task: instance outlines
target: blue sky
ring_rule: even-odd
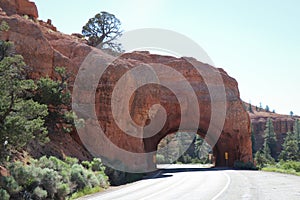
[[[296,114],[300,115],[300,26],[300,0],[288,0],[284,1],[278,0],[231,0],[221,1],[213,0],[209,1],[205,0],[150,0],[91,0],[87,1],[55,0],[48,1],[42,0],[34,0],[38,7],[40,18],[44,20],[51,19],[59,31],[66,33],[80,33],[83,25],[98,12],[105,11],[115,14],[122,23],[122,30],[127,31],[140,28],[165,28],[183,34],[198,43],[208,54],[217,66],[223,68],[238,81],[242,99],[255,105],[262,103],[264,107],[268,105],[278,113],[287,114],[292,110]]]

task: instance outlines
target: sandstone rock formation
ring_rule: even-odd
[[[104,66],[92,66],[96,58],[101,60],[101,63],[111,63],[115,58],[85,44],[83,40],[77,37],[63,34],[52,30],[37,23],[16,15],[10,16],[0,16],[0,21],[6,21],[10,27],[8,32],[1,33],[0,39],[14,42],[16,51],[23,56],[27,64],[34,68],[31,77],[36,78],[43,76],[53,76],[53,71],[56,66],[65,66],[69,71],[76,75],[87,57],[91,57],[90,64],[80,69],[84,71],[92,67],[95,73],[86,78],[86,85],[81,85],[81,93],[75,97],[80,104],[95,102],[96,119],[92,118],[83,111],[79,113],[85,120],[88,125],[82,129],[86,136],[79,135],[84,144],[96,145],[106,152],[95,152],[89,149],[93,154],[99,154],[103,157],[120,161],[126,165],[133,165],[137,167],[145,167],[152,164],[152,158],[138,159],[121,155],[114,151],[106,151],[114,145],[128,152],[139,153],[155,151],[160,140],[168,134],[176,132],[182,120],[198,124],[197,130],[192,130],[205,137],[211,122],[212,108],[211,97],[204,79],[190,63],[194,63],[203,69],[208,68],[222,76],[226,93],[226,112],[224,129],[220,130],[222,133],[214,149],[217,166],[225,166],[224,152],[229,152],[229,166],[233,165],[234,161],[239,160],[247,162],[252,160],[250,133],[250,120],[240,98],[237,82],[221,69],[217,69],[190,58],[176,58],[167,56],[153,55],[146,52],[137,52],[125,54],[117,60],[113,62],[103,74],[97,84],[96,95],[90,95],[92,88],[87,86],[90,79],[95,80],[99,79],[96,75]],[[153,118],[149,118],[149,109],[155,104],[161,104],[166,110],[166,122],[158,134],[145,139],[134,137],[124,133],[118,126],[112,114],[111,107],[112,94],[119,79],[125,74],[133,69],[146,64],[163,65],[176,70],[191,84],[193,91],[196,95],[201,116],[200,120],[192,117],[197,115],[196,108],[189,104],[180,105],[177,96],[167,88],[157,84],[149,84],[136,90],[130,98],[128,107],[130,112],[130,116],[137,125],[142,126],[148,125],[160,113],[152,112]],[[75,157],[78,152],[70,152],[65,148],[70,146],[62,140],[60,145],[52,144],[61,148],[61,152]],[[100,136],[96,128],[91,128],[99,123],[107,138],[113,145],[109,146],[106,140]],[[174,87],[180,87],[180,80],[170,78],[168,84]],[[124,107],[120,106],[117,114],[120,118],[127,117],[122,111]],[[69,139],[67,143],[82,149],[79,143]],[[186,97],[188,103],[190,98],[189,92],[181,90],[180,94]],[[11,8],[1,3],[2,9],[8,13],[12,13]],[[131,73],[126,83],[134,84],[134,77]],[[129,91],[124,89],[118,92],[126,97]],[[187,118],[183,119],[182,112],[193,113]],[[83,159],[88,157],[82,150],[80,154]],[[59,139],[64,139],[59,136],[55,141],[59,143]],[[167,71],[162,71],[163,75],[167,76]],[[215,89],[222,86],[215,84]],[[17,11],[20,15],[25,13]],[[35,18],[38,14],[32,14]],[[184,127],[187,129],[195,127]],[[213,81],[213,76],[209,78]]]
[[[9,16],[12,15],[17,14],[22,16],[25,15],[33,19],[37,19],[38,17],[38,11],[36,5],[28,0],[0,0],[0,6]]]
[[[51,20],[49,19],[48,18],[47,22],[45,22],[41,20],[39,20],[39,23],[40,25],[52,30],[53,31],[55,31],[56,33],[57,29],[54,25],[53,25]]]

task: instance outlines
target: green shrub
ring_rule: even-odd
[[[48,157],[43,157],[38,160],[31,160],[31,165],[25,165],[19,162],[10,163],[7,167],[10,172],[11,176],[7,177],[1,177],[0,182],[1,194],[0,199],[3,200],[6,193],[13,199],[30,199],[34,200],[36,199],[40,200],[47,199],[65,199],[70,197],[74,193],[84,190],[93,191],[93,188],[107,188],[109,185],[108,178],[102,169],[104,169],[101,160],[97,159],[92,162],[84,162],[84,164],[91,167],[88,169],[79,164],[77,159],[67,158],[67,162],[58,159],[54,157],[46,158]],[[92,168],[98,171],[93,171]]]
[[[43,188],[37,187],[36,187],[33,192],[33,195],[35,199],[43,199],[47,197],[48,196],[47,191],[42,189]]]
[[[91,187],[88,182],[86,173],[85,169],[82,165],[76,164],[74,164],[71,169],[71,181],[76,184],[76,191],[81,190],[87,187]]]
[[[267,165],[273,165],[275,164],[275,160],[270,156],[269,155],[265,156],[267,155],[262,151],[258,151],[255,155],[255,158],[256,164],[258,168],[262,168],[266,166]]]
[[[104,171],[105,169],[105,168],[100,158],[94,158],[91,163],[91,169],[94,171]]]
[[[296,170],[291,168],[284,169],[281,165],[280,163],[274,166],[270,165],[272,166],[268,166],[261,169],[264,171],[271,172],[283,173],[286,174],[290,174],[300,176],[300,172],[296,172]]]
[[[10,195],[13,195],[19,193],[23,188],[19,186],[19,185],[14,178],[15,177],[9,176],[7,177],[1,177],[1,187],[5,189]]]
[[[300,172],[300,162],[292,161],[287,161],[289,162],[285,162],[279,165],[281,165],[280,169],[281,168],[287,170],[292,169],[296,171],[296,172]]]
[[[45,168],[44,170],[43,168],[43,175],[41,179],[41,183],[40,183],[42,188],[44,188],[47,192],[49,197],[53,199],[55,195],[57,192],[58,183],[61,181],[61,176],[59,176],[58,172],[57,172],[52,169]]]
[[[64,169],[68,168],[69,166],[68,164],[59,159],[55,157],[51,156],[49,159],[49,161],[53,162],[52,163],[52,167],[51,168],[57,171],[62,171]]]
[[[53,163],[45,156],[42,157],[38,160],[33,160],[32,163],[33,161],[33,165],[37,166],[35,167],[46,168],[54,168]]]
[[[91,169],[92,168],[92,164],[88,161],[83,161],[82,160],[81,165],[87,169]]]
[[[0,199],[3,200],[9,200],[10,198],[10,196],[6,190],[0,188]]]
[[[0,27],[0,31],[8,31],[10,28],[7,22],[6,21],[2,21]]]
[[[108,179],[109,179],[108,176],[103,172],[105,171],[99,171],[101,172],[97,172],[96,175],[99,182],[100,187],[104,188],[108,188],[109,184],[110,186]]]
[[[256,168],[255,165],[251,162],[245,162],[247,163],[240,161],[235,161],[234,163],[234,167],[235,169],[244,170],[257,170],[257,166]]]
[[[10,172],[11,175],[20,186],[27,187],[31,185],[34,180],[34,177],[36,174],[37,173],[27,166],[25,166],[20,162],[16,162],[11,164],[10,164],[8,168]]]
[[[77,158],[66,157],[65,160],[66,163],[72,166],[72,165],[77,164],[79,163],[77,162],[79,162]]]
[[[71,179],[71,168],[69,167],[65,169],[61,169],[63,170],[59,172],[62,177],[64,183],[70,183],[71,182],[70,177]]]
[[[90,171],[87,171],[86,169],[85,175],[86,173],[86,178],[90,187],[92,188],[96,186],[99,186],[100,184],[100,183],[97,177],[94,172]]]
[[[57,196],[60,197],[64,197],[68,196],[71,192],[70,186],[68,184],[64,183],[59,183],[57,187]]]

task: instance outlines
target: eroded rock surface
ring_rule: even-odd
[[[32,2],[28,0],[0,0],[0,6],[7,14],[8,15],[12,15],[17,14],[23,16],[27,15],[29,17],[33,19],[37,19],[38,17],[38,11],[36,6],[35,3]]]
[[[183,120],[197,123],[199,125],[197,131],[200,135],[205,136],[211,121],[211,97],[204,79],[187,60],[187,58],[177,58],[150,54],[146,52],[136,52],[126,54],[111,64],[103,74],[100,80],[96,75],[104,66],[116,58],[85,44],[82,39],[75,36],[66,35],[32,21],[16,15],[11,16],[1,15],[0,21],[6,21],[10,27],[9,31],[1,33],[0,39],[14,42],[16,51],[23,56],[27,64],[34,68],[31,77],[36,78],[43,76],[53,76],[53,71],[56,66],[64,66],[75,75],[82,70],[92,67],[95,73],[89,76],[86,81],[97,81],[97,87],[95,95],[91,95],[91,88],[86,85],[81,86],[81,93],[76,98],[76,103],[84,104],[95,103],[96,120],[86,114],[86,110],[79,113],[89,125],[95,126],[99,123],[110,141],[119,148],[129,152],[138,153],[150,152],[156,150],[159,141],[168,134],[176,132],[181,122],[185,116],[181,116],[181,106],[184,112],[193,114]],[[138,126],[145,126],[152,122],[149,116],[149,109],[155,104],[160,104],[165,108],[167,115],[166,121],[159,133],[147,139],[133,137],[123,132],[117,125],[111,111],[111,97],[117,83],[124,74],[137,67],[145,64],[164,65],[178,71],[190,83],[197,98],[201,115],[200,119],[193,118],[195,109],[191,104],[180,105],[177,98],[171,90],[158,84],[148,84],[135,91],[128,102],[128,109],[133,120]],[[217,69],[192,59],[200,68],[209,68],[222,76],[226,93],[226,114],[224,127],[221,135],[214,149],[217,166],[225,165],[224,153],[229,152],[229,165],[232,166],[235,160],[252,161],[250,133],[250,120],[240,98],[237,82],[221,69]],[[148,158],[138,159],[121,155],[115,151],[107,151],[103,152],[91,152],[96,154],[100,153],[104,157],[139,167],[147,166],[153,161]],[[86,137],[80,136],[84,143],[89,142],[93,145],[97,144],[100,150],[107,145],[106,141],[101,139],[98,131],[90,126],[85,126]],[[169,78],[169,84],[176,87],[181,85],[180,80]],[[118,115],[122,119],[125,115],[121,110],[125,108],[120,105]],[[180,94],[189,99],[189,92],[181,90]],[[134,85],[135,77],[128,77],[127,82]],[[7,13],[11,13],[10,9],[1,4],[2,9]],[[94,59],[102,60],[97,66],[92,65]],[[128,90],[120,90],[119,95],[128,95]],[[89,57],[91,65],[86,65],[80,69]],[[68,141],[74,146],[81,142]],[[68,152],[69,155],[76,156],[77,152]],[[153,112],[152,119],[159,113]],[[63,152],[67,144],[64,143]],[[38,14],[32,14],[35,18]],[[71,82],[71,89],[74,87]],[[73,84],[76,77],[74,75]],[[185,127],[189,129],[194,127]]]

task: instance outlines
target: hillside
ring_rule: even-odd
[[[19,54],[23,56],[27,65],[34,68],[30,75],[34,80],[40,77],[51,76],[53,73],[53,66],[65,66],[65,64],[71,65],[66,59],[66,57],[54,49],[55,45],[49,42],[54,39],[60,40],[58,44],[65,46],[64,40],[70,43],[75,43],[79,45],[83,41],[76,37],[65,35],[57,31],[55,27],[51,24],[51,20],[44,22],[37,19],[38,15],[37,9],[34,3],[27,1],[16,0],[14,1],[0,0],[0,22],[6,21],[9,26],[9,31],[5,32],[1,32],[0,39],[4,41],[13,41],[15,50]],[[79,137],[75,132],[68,134],[61,134],[49,132],[50,142],[43,146],[38,144],[30,144],[26,150],[30,153],[30,155],[37,158],[43,155],[52,155],[61,158],[68,156],[76,157],[81,160],[86,160],[91,159],[91,155],[81,144]],[[24,155],[20,154],[19,159],[26,159],[26,152]]]

